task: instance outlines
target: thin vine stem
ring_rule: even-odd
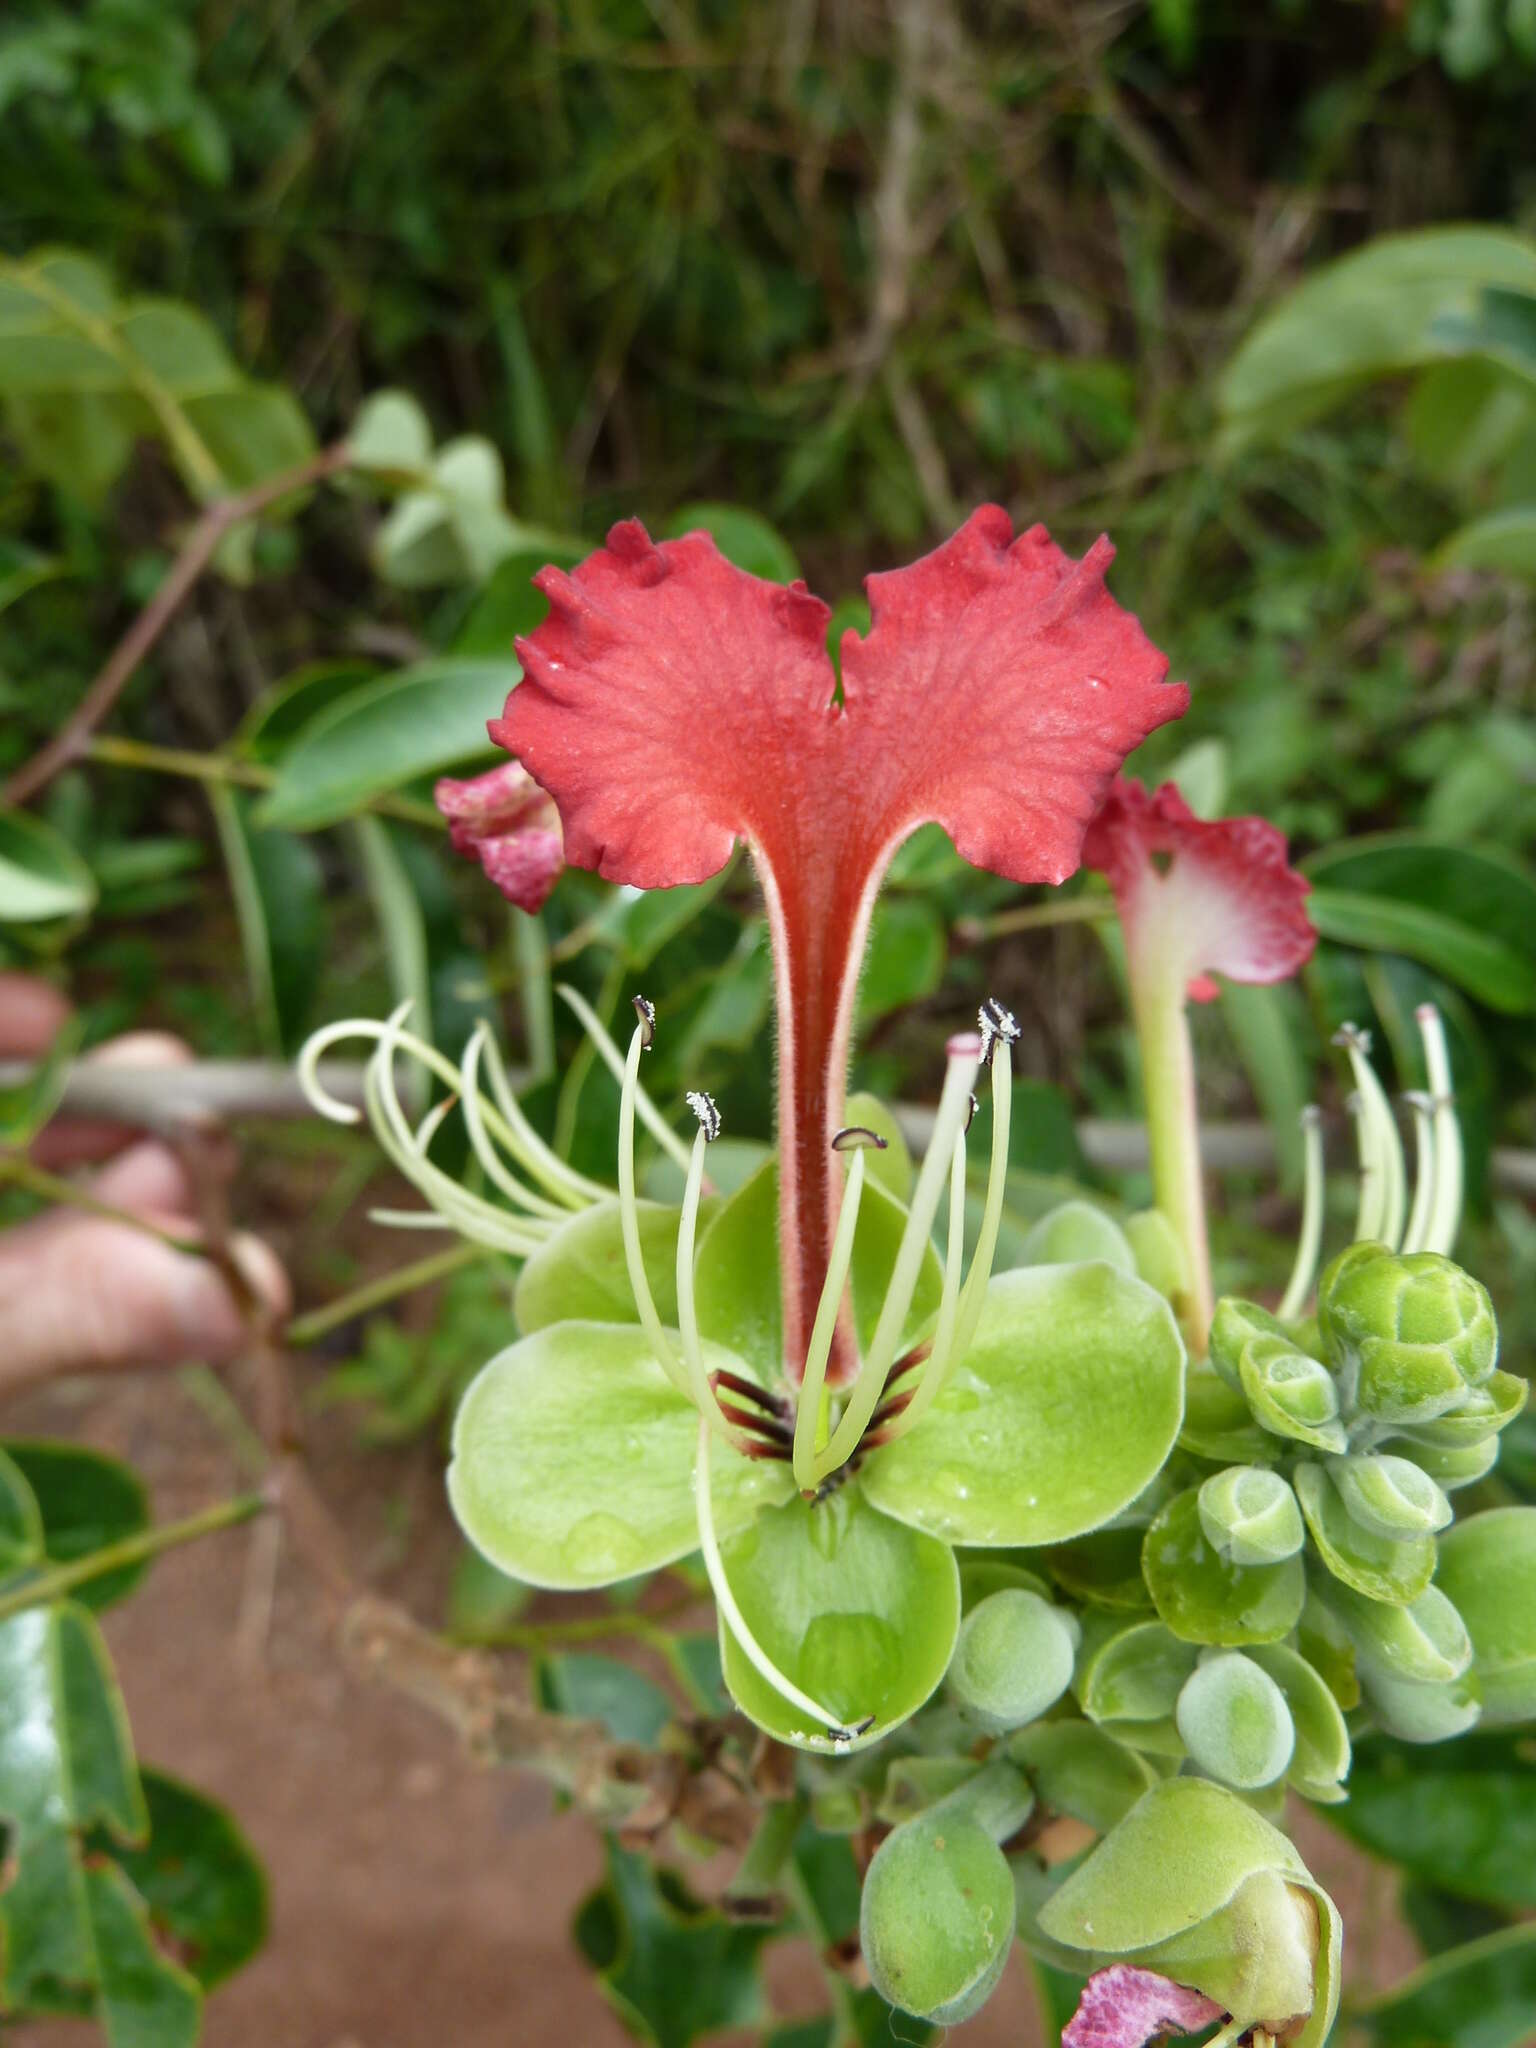
[[[28,1582],[0,1595],[0,1622],[20,1612],[64,1598],[77,1587],[110,1572],[148,1560],[168,1550],[244,1522],[270,1510],[273,1504],[264,1493],[252,1493],[232,1497],[177,1522],[153,1527],[103,1547],[78,1559],[46,1569]]]

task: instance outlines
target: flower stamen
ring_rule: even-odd
[[[783,1698],[813,1718],[835,1743],[849,1742],[872,1723],[867,1720],[852,1728],[844,1725],[820,1703],[798,1688],[775,1664],[752,1633],[728,1583],[713,1522],[710,1479],[711,1429],[707,1418],[701,1416],[695,1463],[695,1497],[701,1552],[720,1617],[744,1655],[763,1679]]]
[[[1313,1288],[1320,1254],[1324,1216],[1324,1147],[1321,1112],[1316,1105],[1306,1105],[1300,1119],[1303,1137],[1303,1208],[1295,1260],[1289,1281],[1277,1313],[1282,1322],[1300,1316]]]
[[[654,1037],[654,1010],[647,1005],[636,1026],[622,1070],[617,1165],[618,1196],[626,1265],[638,1317],[658,1362],[675,1388],[691,1401],[696,1398],[687,1373],[662,1325],[650,1289],[641,1250],[634,1164],[634,1124],[639,1093],[638,1072],[640,1058]],[[685,1153],[685,1169],[692,1166]]]
[[[1415,1186],[1412,1206],[1401,1249],[1406,1255],[1424,1250],[1433,1207],[1436,1181],[1435,1162],[1435,1102],[1433,1096],[1424,1091],[1408,1090],[1403,1097],[1413,1114],[1415,1133]]]
[[[816,1457],[823,1424],[826,1374],[834,1334],[851,1261],[866,1173],[866,1151],[884,1148],[885,1141],[862,1127],[844,1127],[830,1141],[834,1150],[852,1150],[852,1162],[845,1182],[826,1273],[811,1332],[798,1398],[793,1449],[796,1482],[804,1493],[813,1491],[817,1482]]]
[[[1404,1215],[1406,1180],[1401,1144],[1391,1106],[1369,1060],[1370,1036],[1354,1024],[1345,1024],[1332,1041],[1348,1052],[1359,1098],[1356,1119],[1360,1166],[1360,1196],[1355,1233],[1356,1240],[1381,1241],[1395,1249],[1401,1236]]]
[[[1464,1189],[1464,1156],[1461,1135],[1456,1113],[1448,1048],[1443,1020],[1434,1004],[1422,1004],[1415,1012],[1424,1048],[1430,1091],[1433,1101],[1435,1191],[1423,1248],[1449,1256],[1455,1241],[1461,1217]]]
[[[694,1265],[697,1221],[702,1189],[704,1156],[708,1145],[719,1136],[722,1121],[717,1107],[709,1094],[691,1090],[686,1098],[699,1124],[690,1156],[676,1245],[676,1284],[679,1332],[691,1396],[704,1419],[736,1448],[739,1443],[720,1404],[705,1364],[700,1339],[694,1283]],[[647,1021],[643,1012],[635,1036],[642,1044]],[[649,1021],[654,1032],[654,1012]]]
[[[574,987],[557,983],[557,991],[576,1015],[600,1056],[623,1088],[626,1084],[627,1062],[585,998]],[[634,1089],[634,1106],[653,1137],[686,1174],[690,1150],[662,1117],[636,1077],[629,1085]],[[641,1050],[650,1050],[655,1034],[655,1008],[645,997],[638,997],[634,1000],[642,1038]]]

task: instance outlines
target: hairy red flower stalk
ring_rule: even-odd
[[[843,1173],[832,1142],[841,1122],[856,985],[876,891],[896,847],[922,823],[940,822],[966,859],[1020,882],[1061,882],[1078,864],[1083,833],[1123,756],[1152,729],[1185,709],[1186,690],[1165,684],[1166,662],[1103,586],[1112,551],[1104,540],[1074,563],[1037,527],[1015,539],[1006,513],[986,506],[934,553],[908,568],[869,578],[871,631],[843,637],[840,689],[825,642],[829,609],[800,585],[773,585],[730,566],[703,533],[654,545],[638,522],[626,522],[572,574],[546,568],[535,580],[551,602],[550,618],[518,646],[526,675],[491,732],[556,799],[569,861],[640,888],[700,882],[723,866],[738,838],[749,844],[764,892],[773,945],[778,1010],[780,1243],[786,1373],[799,1380],[835,1231]],[[828,1379],[846,1381],[858,1365],[846,1320],[835,1341]]]

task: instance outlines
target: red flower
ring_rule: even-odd
[[[1223,2015],[1223,2008],[1204,1994],[1167,1979],[1150,1970],[1119,1964],[1096,1972],[1085,1984],[1077,2011],[1061,2035],[1062,2048],[1141,2048],[1155,2037],[1174,2032],[1185,2034],[1198,2032]]]
[[[701,532],[655,546],[637,521],[624,523],[572,574],[548,567],[534,579],[552,605],[548,619],[518,647],[526,674],[491,731],[556,798],[568,860],[641,888],[698,882],[721,868],[739,838],[750,844],[764,888],[773,939],[778,999],[781,1236],[787,1364],[797,1376],[824,1276],[840,1187],[830,1139],[840,1122],[855,987],[876,888],[895,849],[921,823],[937,820],[967,859],[1021,882],[1059,882],[1077,867],[1083,831],[1126,752],[1187,704],[1184,687],[1165,685],[1166,661],[1103,586],[1112,550],[1103,539],[1074,563],[1037,527],[1015,539],[1006,513],[983,507],[940,549],[909,568],[869,578],[872,630],[843,637],[841,692],[826,647],[828,608],[800,585],[776,586],[730,566]],[[832,1377],[852,1363],[841,1346]]]
[[[1209,1001],[1218,993],[1212,971],[1239,982],[1272,983],[1289,977],[1309,959],[1317,939],[1304,905],[1309,883],[1288,866],[1286,840],[1277,828],[1254,816],[1206,822],[1195,816],[1171,781],[1150,795],[1139,783],[1118,776],[1083,841],[1083,863],[1104,873],[1112,884],[1128,947],[1144,961],[1177,976],[1190,1000]]]
[[[537,912],[548,898],[564,865],[563,841],[559,816],[554,801],[515,760],[469,780],[440,779],[433,790],[436,806],[448,822],[451,840],[457,852],[479,860],[486,874],[512,903],[529,913]]]

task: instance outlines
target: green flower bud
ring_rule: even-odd
[[[969,1719],[989,1734],[999,1734],[1025,1725],[1054,1704],[1070,1683],[1081,1629],[1074,1617],[1024,1588],[1007,1588],[982,1599],[963,1620],[948,1675],[948,1693]]]
[[[1460,1613],[1471,1638],[1474,1678],[1482,1701],[1484,1724],[1498,1726],[1536,1718],[1536,1507],[1510,1506],[1475,1515],[1449,1533],[1442,1544],[1439,1582]]]
[[[1332,1362],[1354,1391],[1357,1409],[1382,1421],[1400,1423],[1427,1422],[1460,1406],[1468,1390],[1493,1374],[1497,1356],[1497,1328],[1487,1291],[1460,1267],[1437,1253],[1394,1254],[1378,1244],[1351,1245],[1324,1273],[1318,1292],[1319,1325]]]
[[[1260,1467],[1237,1465],[1209,1477],[1199,1489],[1198,1511],[1205,1538],[1220,1556],[1238,1565],[1274,1564],[1297,1553],[1303,1546],[1306,1531],[1292,1488],[1279,1473]]]
[[[1241,1388],[1240,1368],[1243,1351],[1254,1336],[1283,1339],[1290,1346],[1289,1335],[1284,1325],[1270,1312],[1257,1305],[1237,1297],[1224,1297],[1217,1302],[1209,1336],[1209,1362],[1233,1388]]]
[[[1393,1432],[1409,1442],[1435,1449],[1469,1448],[1495,1437],[1524,1410],[1530,1391],[1528,1382],[1516,1375],[1496,1370],[1484,1383],[1469,1390],[1457,1409],[1430,1421]]]
[[[1136,1260],[1130,1244],[1117,1224],[1099,1208],[1085,1200],[1075,1199],[1064,1202],[1038,1219],[1025,1236],[1020,1250],[1018,1264],[1026,1266],[1102,1261],[1127,1274],[1136,1273]]]
[[[1232,2015],[1231,2035],[1260,2027],[1295,2048],[1322,2048],[1336,2014],[1339,1991],[1340,1923],[1332,1903],[1311,1878],[1293,1844],[1234,1793],[1205,1779],[1180,1776],[1154,1787],[1039,1910],[1038,1927],[1048,1939],[1100,1962],[1120,1956],[1206,1994]]]
[[[1177,1727],[1193,1762],[1208,1775],[1239,1790],[1252,1790],[1277,1781],[1289,1766],[1295,1743],[1294,1725],[1282,1690],[1259,1665],[1239,1651],[1223,1651],[1204,1656],[1180,1692],[1176,1710]]]
[[[861,1947],[875,1988],[891,2005],[939,2025],[955,2025],[977,2013],[994,1989],[1006,1964],[1014,1933],[1015,1899],[1012,1873],[993,1837],[974,1820],[940,1807],[898,1826],[878,1848],[865,1878],[860,1917]]]
[[[1292,1482],[1317,1553],[1335,1580],[1372,1600],[1403,1605],[1417,1598],[1428,1586],[1435,1571],[1436,1545],[1432,1535],[1384,1537],[1355,1518],[1345,1505],[1336,1484],[1322,1466],[1303,1461],[1294,1468]]]
[[[1437,1586],[1426,1587],[1411,1603],[1395,1605],[1363,1596],[1341,1585],[1328,1588],[1327,1606],[1344,1627],[1356,1649],[1356,1662],[1363,1684],[1368,1670],[1419,1685],[1444,1686],[1461,1677],[1472,1663],[1473,1647],[1469,1632],[1454,1602]]]
[[[1347,1436],[1340,1418],[1339,1388],[1328,1368],[1309,1355],[1296,1350],[1286,1336],[1260,1335],[1250,1339],[1242,1351],[1239,1368],[1242,1388],[1255,1418],[1269,1432],[1338,1454],[1347,1448]]]
[[[1402,1540],[1434,1533],[1450,1524],[1454,1512],[1442,1489],[1418,1465],[1396,1455],[1378,1453],[1347,1456],[1331,1463],[1328,1470],[1345,1508],[1357,1523],[1390,1540]]]
[[[1427,1744],[1448,1740],[1468,1732],[1480,1719],[1481,1709],[1472,1673],[1436,1686],[1398,1678],[1377,1667],[1361,1665],[1364,1699],[1377,1726],[1385,1733],[1405,1742]]]
[[[1416,1465],[1448,1493],[1474,1483],[1484,1477],[1496,1463],[1499,1455],[1499,1439],[1490,1435],[1479,1442],[1453,1447],[1433,1447],[1404,1438],[1398,1440],[1401,1455]]]

